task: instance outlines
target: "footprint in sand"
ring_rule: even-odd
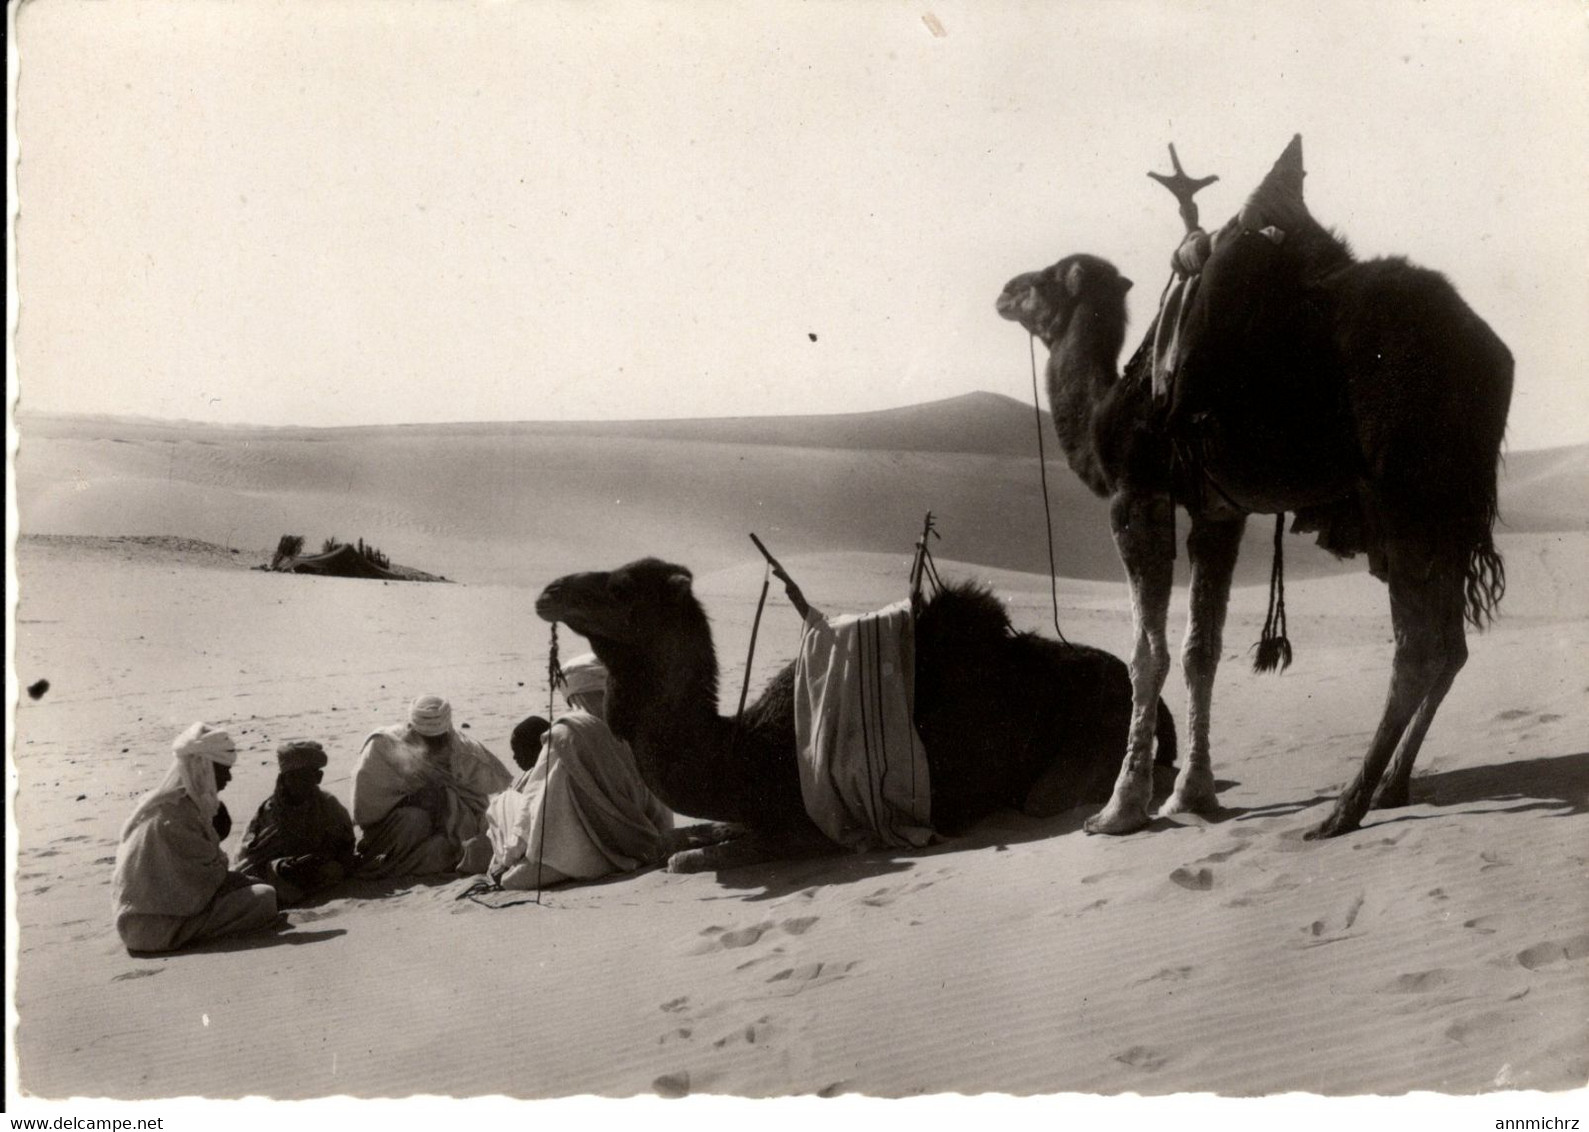
[[[1463,922],[1462,926],[1476,931],[1482,934],[1494,934],[1498,929],[1497,925],[1505,925],[1508,921],[1506,917],[1495,915],[1477,917]]]
[[[1394,847],[1407,835],[1403,832],[1392,836],[1377,837],[1372,840],[1354,842],[1351,847],[1354,852],[1365,849],[1372,849]]]
[[[803,935],[817,923],[820,916],[798,916],[776,922],[766,921],[750,926],[730,929],[715,925],[704,928],[700,934],[709,938],[689,949],[691,954],[706,954],[721,950],[742,949],[756,944],[769,934],[780,930],[785,933],[796,936]]]
[[[1155,974],[1139,980],[1131,985],[1138,986],[1160,981],[1182,982],[1190,978],[1194,971],[1192,966],[1179,966],[1171,968],[1163,968]]]
[[[754,944],[773,926],[770,921],[742,928],[728,929],[715,926],[704,929],[701,934],[709,936],[708,940],[691,949],[691,954],[704,954],[720,950],[745,948]]]
[[[765,1044],[773,1035],[774,1031],[770,1017],[765,1015],[752,1022],[737,1027],[715,1040],[712,1044],[713,1048],[721,1049],[742,1042],[748,1045]]]
[[[1425,994],[1448,987],[1457,981],[1457,975],[1450,969],[1438,969],[1404,974],[1398,976],[1383,987],[1386,992],[1396,994]]]
[[[774,946],[764,954],[758,955],[739,964],[735,967],[735,971],[742,971],[767,964],[781,961],[786,953],[782,946]]]
[[[1221,863],[1231,858],[1244,850],[1247,846],[1241,842],[1223,850],[1212,852],[1197,860],[1194,864],[1214,864]]]
[[[669,1099],[681,1098],[689,1095],[691,1088],[691,1075],[687,1070],[658,1076],[652,1083],[652,1088],[659,1096]]]
[[[919,891],[931,886],[935,882],[929,881],[922,881],[915,884],[881,888],[867,896],[860,899],[859,903],[873,907],[887,907],[903,896]]]
[[[1515,1008],[1510,1010],[1494,1011],[1487,1012],[1454,1022],[1444,1031],[1446,1038],[1466,1046],[1470,1038],[1500,1035],[1513,1026],[1523,1015],[1521,1010]]]
[[[157,975],[163,972],[164,968],[146,968],[144,969],[136,969],[113,977],[111,981],[124,981],[148,977]]]
[[[1214,880],[1213,871],[1206,867],[1193,869],[1189,867],[1181,867],[1172,871],[1169,875],[1169,879],[1180,887],[1193,891],[1208,891],[1214,887]]]
[[[688,1007],[689,1000],[689,996],[682,996],[664,1003],[658,1008],[665,1012],[676,1013],[683,1011]]]
[[[1114,1060],[1135,1068],[1151,1072],[1156,1071],[1168,1063],[1169,1056],[1151,1047],[1138,1045],[1114,1055]]]
[[[1517,954],[1517,962],[1529,970],[1536,970],[1559,962],[1589,958],[1589,933],[1582,933],[1565,940],[1541,942]]]
[[[788,997],[801,993],[805,990],[831,983],[843,978],[858,965],[859,961],[843,962],[816,962],[782,970],[765,980],[769,985],[777,984],[772,992],[780,997]]]
[[[1496,714],[1494,718],[1499,721],[1511,721],[1529,717],[1530,711],[1523,709],[1507,709]]]
[[[1301,930],[1309,937],[1301,946],[1314,947],[1354,938],[1362,933],[1352,933],[1351,929],[1356,923],[1365,901],[1364,894],[1359,893],[1349,903],[1344,911],[1323,919],[1313,921]]]
[[[1252,890],[1245,895],[1235,897],[1224,902],[1224,907],[1242,907],[1268,903],[1270,899],[1295,890],[1303,883],[1293,874],[1282,873],[1277,875],[1266,885]]]

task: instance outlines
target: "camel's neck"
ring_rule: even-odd
[[[1103,312],[1084,301],[1074,309],[1069,320],[1049,345],[1051,351],[1047,374],[1050,405],[1058,438],[1071,468],[1098,495],[1108,495],[1108,487],[1094,439],[1095,413],[1118,378],[1117,360],[1125,332],[1125,312]]]
[[[650,789],[670,808],[684,815],[717,821],[741,821],[741,777],[731,755],[732,721],[718,714],[718,674],[710,634],[703,615],[698,631],[659,641],[646,653],[623,650],[621,656],[599,647],[597,651],[609,669],[607,716],[614,733],[631,745],[639,772]]]

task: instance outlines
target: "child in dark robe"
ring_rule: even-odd
[[[275,888],[280,904],[296,903],[352,874],[356,865],[354,824],[343,804],[319,787],[328,759],[320,743],[309,740],[292,740],[277,747],[279,771],[274,793],[262,803],[243,836],[238,869],[246,875]]]
[[[512,788],[517,789],[538,761],[545,737],[550,727],[549,721],[537,715],[530,715],[518,723],[511,734],[510,743],[513,759],[521,773]]]

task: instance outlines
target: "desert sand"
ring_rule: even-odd
[[[1496,626],[1470,638],[1471,657],[1425,743],[1410,808],[1371,813],[1360,831],[1322,844],[1300,840],[1355,772],[1383,701],[1392,643],[1382,585],[1287,539],[1293,668],[1279,677],[1253,675],[1247,660],[1265,613],[1268,525],[1258,523],[1232,603],[1213,728],[1222,813],[1164,820],[1126,839],[1085,836],[1086,807],[1043,822],[1008,813],[924,852],[850,854],[695,875],[651,871],[601,884],[467,901],[460,880],[348,888],[291,913],[291,929],[157,958],[129,958],[110,925],[108,888],[119,823],[165,770],[171,736],[195,718],[228,726],[240,744],[228,850],[272,784],[274,744],[293,735],[319,738],[333,755],[324,786],[345,798],[360,739],[426,690],[449,695],[470,733],[505,757],[512,723],[547,706],[548,629],[531,609],[538,587],[565,570],[607,568],[650,552],[690,566],[715,628],[726,708],[737,698],[763,569],[744,532],[763,536],[819,606],[846,613],[903,597],[912,539],[927,508],[940,516],[939,570],[992,583],[1020,627],[1052,633],[1035,460],[999,449],[987,402],[972,399],[938,451],[899,422],[824,447],[819,421],[806,434],[555,428],[257,432],[109,420],[22,423],[14,680],[49,688],[14,705],[15,1089],[28,1098],[569,1096],[908,1097],[936,1093],[1363,1096],[1578,1090],[1589,1080],[1589,538],[1583,514],[1586,449],[1511,454],[1502,499],[1509,591]],[[1101,506],[1052,464],[1065,635],[1126,654],[1131,625]],[[374,540],[398,562],[452,577],[452,585],[293,577],[252,571],[282,532]],[[774,585],[760,632],[752,689],[794,654],[799,622]],[[1515,1116],[1545,1115],[1584,1096],[1532,1098]],[[1175,673],[1165,689],[1184,737],[1184,692]]]

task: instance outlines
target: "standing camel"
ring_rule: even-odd
[[[1133,714],[1126,754],[1109,803],[1086,824],[1090,832],[1125,835],[1149,824],[1151,715],[1169,668],[1166,623],[1176,548],[1175,507],[1187,510],[1192,594],[1181,662],[1189,693],[1190,750],[1162,813],[1217,811],[1208,719],[1233,571],[1247,515],[1294,513],[1293,530],[1317,532],[1319,543],[1342,557],[1366,552],[1371,573],[1388,584],[1396,647],[1387,702],[1359,773],[1309,839],[1356,830],[1368,808],[1407,805],[1412,766],[1435,713],[1467,657],[1463,619],[1482,629],[1504,593],[1504,570],[1491,533],[1497,510],[1496,470],[1512,388],[1513,364],[1509,350],[1442,276],[1394,258],[1357,262],[1345,243],[1316,223],[1303,204],[1301,138],[1295,137],[1245,207],[1211,239],[1197,229],[1192,194],[1209,180],[1154,175],[1177,195],[1191,233],[1176,259],[1197,274],[1178,315],[1170,303],[1120,375],[1116,361],[1125,336],[1127,278],[1096,256],[1076,255],[1009,281],[996,308],[1048,346],[1047,386],[1056,428],[1068,463],[1096,494],[1109,499],[1112,533],[1128,577],[1134,613]],[[1273,592],[1259,667],[1287,663],[1290,655]],[[1154,385],[1169,356],[1174,386]]]

